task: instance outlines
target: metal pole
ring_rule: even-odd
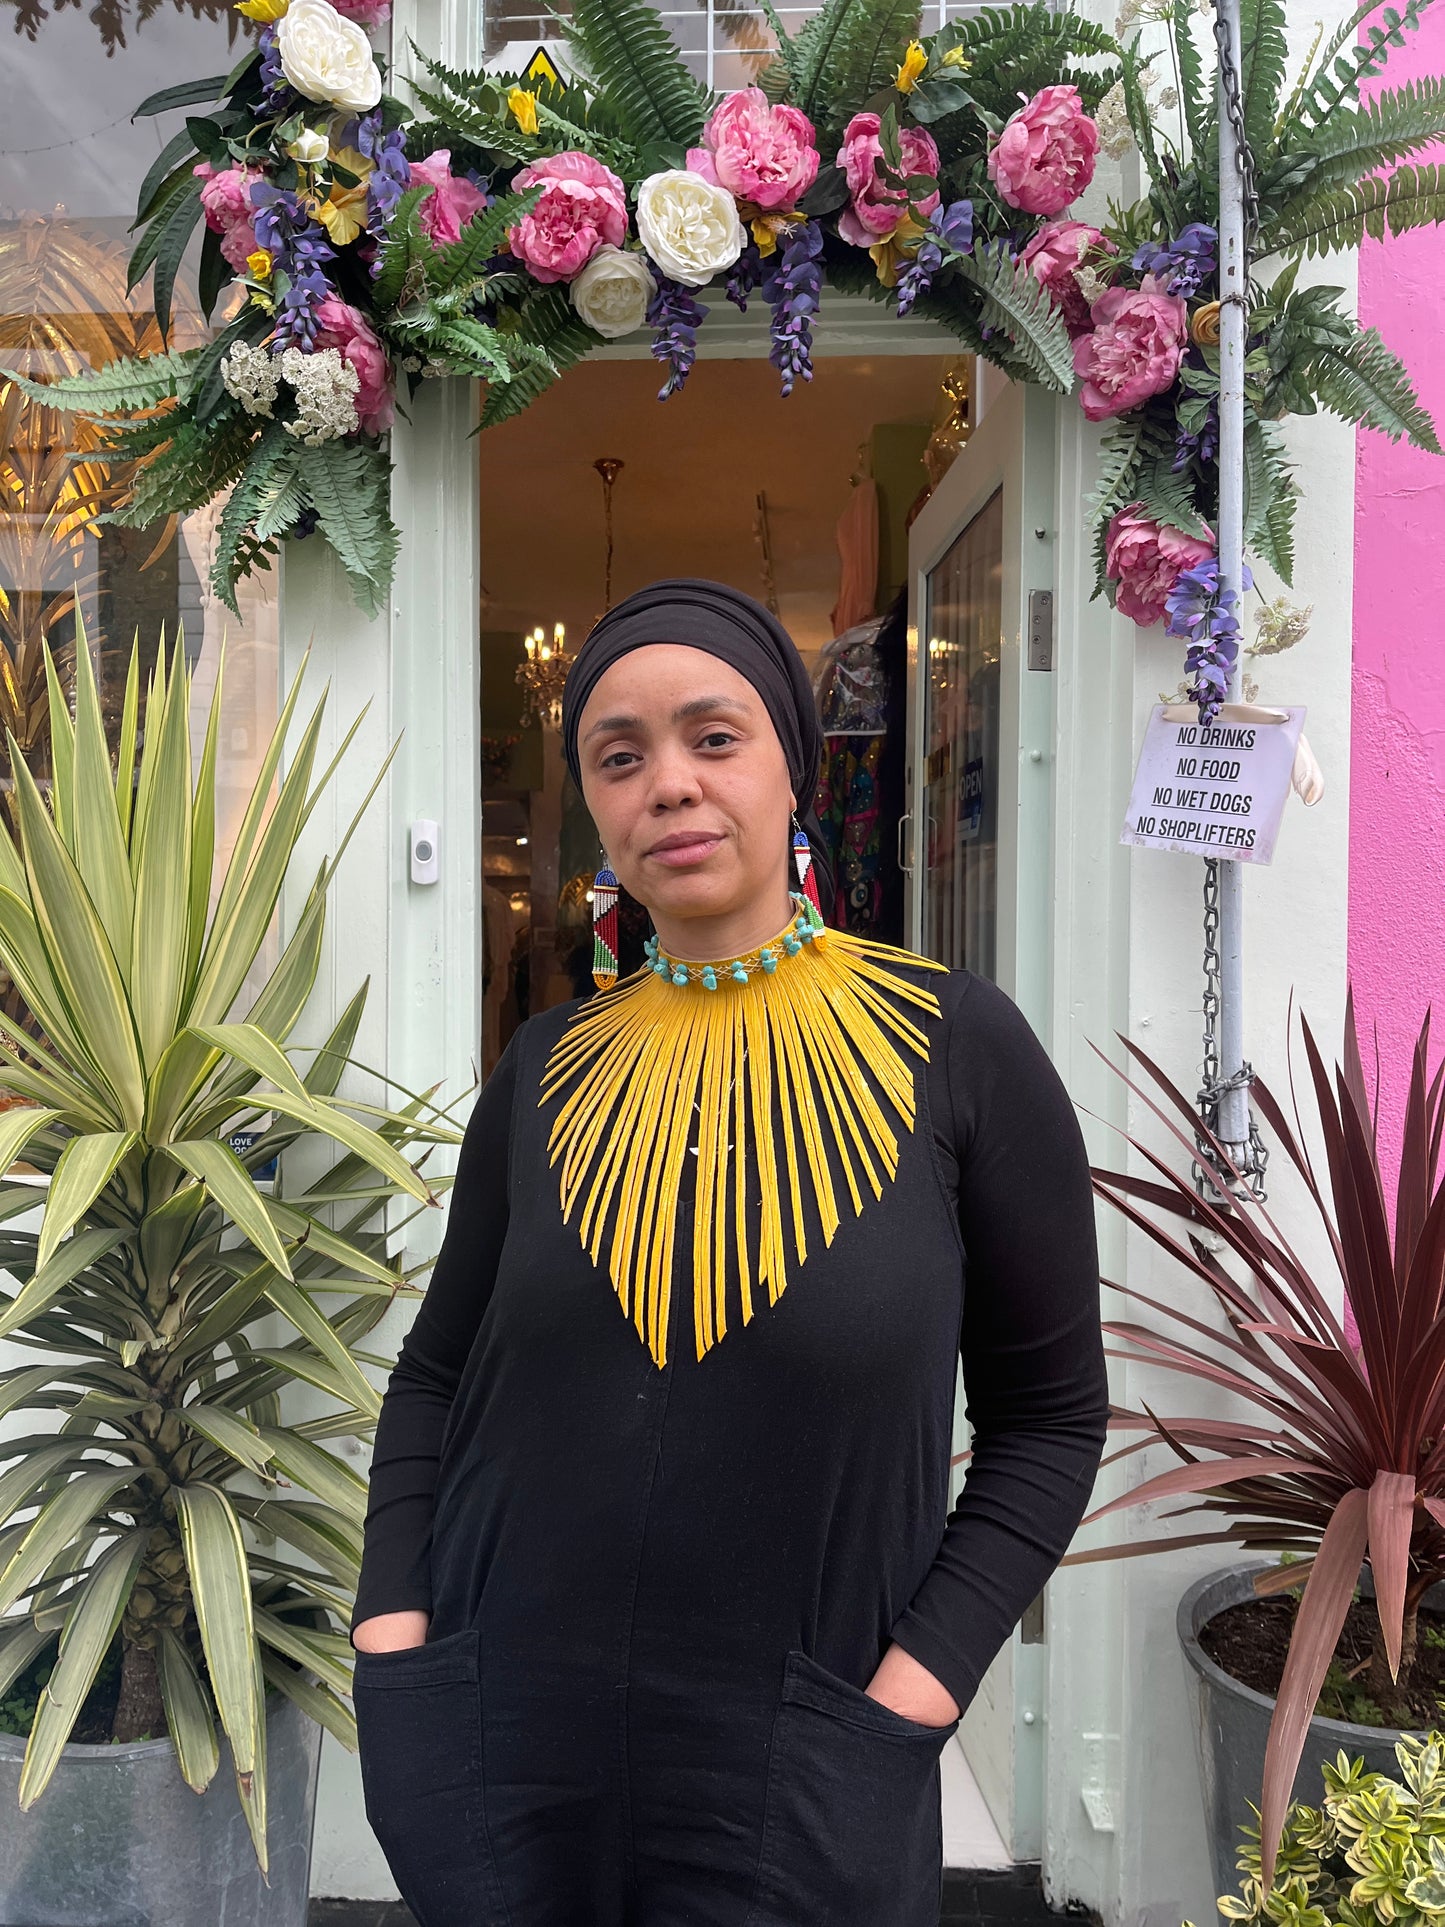
[[[1244,445],[1244,370],[1247,311],[1246,198],[1243,129],[1238,79],[1242,69],[1239,0],[1215,0],[1218,62],[1220,342],[1218,559],[1221,590],[1233,591],[1237,610],[1242,608]],[[1243,1169],[1250,1133],[1247,1085],[1240,1076],[1244,1068],[1243,985],[1243,865],[1233,861],[1218,862],[1219,933],[1219,1069],[1222,1083],[1217,1134]],[[1240,664],[1237,656],[1226,699],[1240,700]]]

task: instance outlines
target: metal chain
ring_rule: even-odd
[[[1235,66],[1227,22],[1216,5],[1214,12],[1214,30],[1225,109],[1235,132],[1236,165],[1241,177],[1243,192],[1246,244],[1257,233],[1259,211],[1253,158],[1246,132],[1240,76]]]
[[[1226,1091],[1251,1085],[1254,1074],[1247,1060],[1229,1079],[1221,1078],[1218,1033],[1220,1006],[1219,904],[1220,858],[1204,859],[1203,1044],[1203,1083],[1196,1097],[1203,1129],[1197,1134],[1193,1176],[1195,1187],[1201,1196],[1209,1194],[1215,1202],[1232,1198],[1241,1188],[1233,1176],[1218,1167],[1204,1132],[1217,1135],[1221,1102]],[[1267,1195],[1264,1181],[1269,1156],[1251,1109],[1248,1143],[1233,1156],[1250,1198],[1263,1203]]]

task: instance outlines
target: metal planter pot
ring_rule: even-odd
[[[1259,1563],[1234,1567],[1202,1578],[1183,1595],[1177,1614],[1178,1635],[1188,1664],[1197,1711],[1195,1723],[1216,1893],[1235,1892],[1239,1880],[1235,1863],[1241,1825],[1256,1823],[1249,1805],[1260,1801],[1267,1734],[1276,1701],[1236,1681],[1207,1656],[1198,1640],[1201,1630],[1220,1612],[1254,1598],[1253,1575],[1268,1566]],[[1294,1785],[1294,1796],[1314,1806],[1320,1801],[1322,1767],[1342,1750],[1350,1757],[1363,1755],[1367,1768],[1395,1775],[1399,1767],[1393,1750],[1401,1732],[1316,1717],[1311,1722]],[[1435,1588],[1427,1597],[1432,1608],[1441,1605],[1445,1588]],[[1366,1595],[1372,1590],[1367,1572],[1361,1580]]]
[[[0,1733],[0,1927],[219,1927],[305,1927],[321,1729],[288,1699],[268,1693],[266,1734],[270,1886],[261,1876],[237,1793],[229,1746],[222,1739],[220,1767],[205,1794],[198,1796],[184,1783],[169,1739],[117,1745],[69,1745],[48,1788],[28,1813],[18,1812],[18,1791],[25,1741]]]

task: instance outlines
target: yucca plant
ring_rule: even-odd
[[[141,718],[139,660],[133,654],[113,768],[86,648],[77,648],[74,717],[50,669],[55,775],[48,799],[15,754],[15,834],[0,829],[0,960],[41,1025],[44,1042],[0,1017],[0,1086],[25,1101],[0,1116],[0,1263],[16,1288],[0,1295],[0,1336],[33,1358],[0,1373],[0,1463],[0,1693],[59,1645],[30,1730],[19,1794],[26,1807],[43,1793],[99,1670],[118,1638],[123,1652],[114,1739],[170,1735],[186,1781],[203,1791],[219,1768],[217,1721],[226,1734],[258,1858],[266,1866],[265,1699],[274,1688],[354,1747],[347,1620],[359,1565],[365,1484],[326,1442],[366,1431],[379,1409],[362,1342],[408,1279],[389,1247],[406,1216],[436,1201],[416,1158],[458,1134],[424,1095],[392,1110],[337,1095],[362,1010],[363,988],[318,1049],[291,1041],[317,974],[334,856],[319,869],[294,931],[249,1009],[233,1009],[263,949],[297,840],[337,764],[316,773],[324,695],[281,764],[300,696],[298,675],[262,762],[228,862],[216,865],[216,766],[223,697],[217,684],[197,765],[192,764],[189,679],[180,646],[160,653]],[[323,1149],[329,1168],[302,1189],[262,1192],[252,1174],[301,1138]],[[310,1417],[282,1413],[289,1392],[306,1392]],[[45,1187],[14,1172],[22,1153]]]
[[[1097,1169],[1096,1190],[1169,1255],[1202,1290],[1205,1303],[1192,1309],[1129,1290],[1125,1295],[1155,1318],[1105,1326],[1122,1345],[1112,1355],[1160,1366],[1243,1402],[1235,1417],[1115,1409],[1112,1426],[1143,1435],[1126,1453],[1160,1442],[1182,1462],[1090,1514],[1086,1524],[1120,1507],[1187,1496],[1192,1502],[1167,1515],[1204,1514],[1212,1529],[1072,1553],[1070,1563],[1224,1542],[1290,1557],[1255,1583],[1260,1595],[1303,1587],[1267,1746],[1262,1803],[1263,1867],[1267,1886],[1306,1732],[1366,1560],[1373,1575],[1379,1630],[1369,1684],[1386,1712],[1414,1663],[1418,1606],[1429,1588],[1445,1577],[1445,1187],[1438,1176],[1445,1123],[1445,1068],[1428,1074],[1429,1018],[1415,1044],[1392,1218],[1377,1136],[1378,1098],[1367,1090],[1351,1002],[1347,1003],[1343,1059],[1331,1076],[1307,1022],[1301,1029],[1325,1167],[1317,1172],[1294,1101],[1292,1122],[1265,1083],[1255,1082],[1252,1095],[1320,1218],[1336,1276],[1318,1278],[1265,1206],[1242,1190],[1232,1204],[1132,1136],[1129,1141],[1155,1178]],[[1190,1099],[1137,1046],[1126,1046],[1141,1078],[1127,1077],[1131,1090],[1192,1160],[1197,1131],[1217,1171],[1239,1179],[1224,1145],[1201,1127]],[[1359,1346],[1353,1346],[1333,1308],[1341,1287],[1359,1325]],[[1218,1256],[1201,1239],[1207,1231],[1223,1243]],[[1225,1323],[1207,1319],[1210,1299]]]

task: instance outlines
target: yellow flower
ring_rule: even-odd
[[[537,94],[514,86],[507,95],[507,107],[514,117],[521,132],[530,136],[538,133]]]
[[[799,209],[782,212],[758,213],[749,222],[752,234],[761,255],[766,258],[776,251],[779,235],[789,228],[802,222],[807,218]]]
[[[315,217],[325,228],[332,241],[338,246],[348,245],[365,229],[367,217],[365,182],[354,188],[344,188],[333,182],[327,202],[314,202],[311,207]]]
[[[955,68],[962,72],[968,72],[971,68],[971,61],[964,56],[961,49],[955,46],[948,49],[940,56],[940,66],[947,68]]]
[[[1220,342],[1220,328],[1221,304],[1213,300],[1195,309],[1190,324],[1191,337],[1196,344],[1202,346],[1218,346]]]
[[[911,93],[928,64],[928,55],[921,42],[914,40],[909,43],[905,57],[897,72],[895,83],[897,91],[904,94]]]
[[[878,280],[885,287],[895,287],[900,269],[915,252],[927,228],[906,214],[890,235],[868,249],[869,253],[874,262]]]
[[[271,24],[282,18],[288,10],[289,0],[236,0],[235,10],[248,18],[263,24]]]
[[[246,257],[246,266],[250,278],[258,282],[267,280],[271,277],[273,263],[271,254],[266,248],[258,248]]]
[[[359,186],[364,187],[374,169],[374,163],[353,147],[332,148],[330,155],[331,164],[357,177]]]

